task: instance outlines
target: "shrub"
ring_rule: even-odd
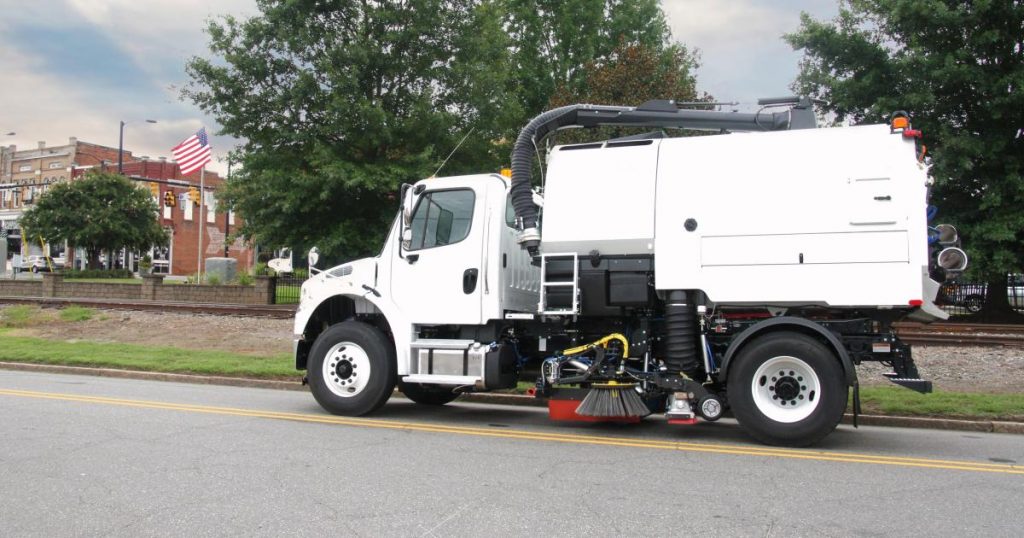
[[[98,269],[86,269],[84,270],[68,270],[63,273],[65,279],[82,279],[86,278],[93,279],[111,278],[111,279],[134,278],[134,273],[128,269],[96,270]]]
[[[206,284],[214,286],[221,284],[221,280],[218,275],[212,274],[207,273],[206,278]]]
[[[250,273],[246,272],[242,272],[237,274],[236,279],[236,284],[243,286],[249,286],[253,285],[254,281],[254,277]]]

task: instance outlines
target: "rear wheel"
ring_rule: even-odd
[[[395,387],[396,377],[396,363],[393,347],[389,340],[375,327],[356,321],[347,321],[328,328],[318,337],[311,348],[308,365],[308,377],[311,390],[316,400],[325,410],[338,415],[355,416],[367,414],[379,408],[387,401]]]
[[[406,383],[399,381],[398,386],[399,390],[410,400],[419,404],[439,406],[446,404],[456,399],[459,395],[453,391],[454,387],[450,386],[434,385],[427,385],[415,383]]]
[[[728,394],[733,411],[741,426],[754,438],[767,444],[789,446],[806,446],[816,443],[833,431],[841,419],[848,400],[848,388],[842,367],[834,353],[817,340],[799,333],[784,332],[766,335],[755,339],[740,351],[729,373]]]
[[[970,295],[962,302],[967,311],[971,313],[977,313],[981,311],[984,305],[984,297],[977,295]]]

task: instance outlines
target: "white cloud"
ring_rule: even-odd
[[[244,18],[256,12],[254,0],[179,0],[172,2],[121,0],[54,0],[19,3],[18,8],[5,8],[0,23],[0,70],[2,74],[4,105],[0,121],[0,134],[15,130],[16,136],[0,138],[0,144],[31,148],[40,140],[52,145],[65,144],[68,137],[117,148],[120,120],[126,120],[124,147],[136,155],[169,156],[171,147],[204,125],[211,134],[217,130],[215,122],[189,103],[179,102],[178,91],[185,81],[184,64],[188,57],[206,53],[207,38],[203,32],[207,17],[228,13]],[[104,58],[96,58],[95,70],[128,69],[145,83],[128,95],[107,95],[93,84],[72,76],[63,76],[48,66],[47,61],[28,45],[4,40],[4,34],[18,25],[37,24],[45,20],[50,28],[61,28],[69,47],[89,37],[89,27],[110,41],[134,65],[113,67],[104,64]],[[223,158],[235,143],[231,138],[210,136],[216,158]],[[210,168],[222,173],[226,171],[226,161],[211,163]],[[156,125],[141,121],[148,118],[158,120]]]
[[[701,51],[701,66],[698,71],[698,88],[711,92],[717,100],[740,101],[743,109],[753,108],[757,98],[790,94],[789,86],[797,75],[800,55],[781,39],[783,34],[794,31],[799,27],[800,11],[806,11],[819,18],[834,16],[837,4],[830,0],[662,0],[662,5],[675,39]]]

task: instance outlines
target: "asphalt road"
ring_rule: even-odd
[[[1024,437],[1011,435],[842,426],[814,450],[771,449],[748,440],[733,422],[675,427],[653,418],[635,426],[548,423],[544,410],[456,403],[442,408],[424,408],[396,397],[377,415],[362,420],[325,415],[307,393],[6,371],[0,371],[0,533],[4,536],[215,536],[234,535],[443,536],[637,536],[641,535],[754,536],[946,535],[1021,536],[1024,524]]]

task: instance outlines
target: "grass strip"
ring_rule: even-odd
[[[1024,394],[991,394],[936,391],[930,394],[920,394],[907,389],[896,387],[866,387],[861,389],[862,410],[866,414],[876,414],[898,416],[914,416],[1017,421],[1024,421]]]
[[[11,336],[0,330],[0,361],[113,368],[135,370],[262,378],[297,378],[300,374],[294,368],[293,358],[288,354],[268,356],[252,356],[220,351],[192,350],[170,347],[158,347],[139,345],[82,341],[72,342],[54,341],[31,337]]]

